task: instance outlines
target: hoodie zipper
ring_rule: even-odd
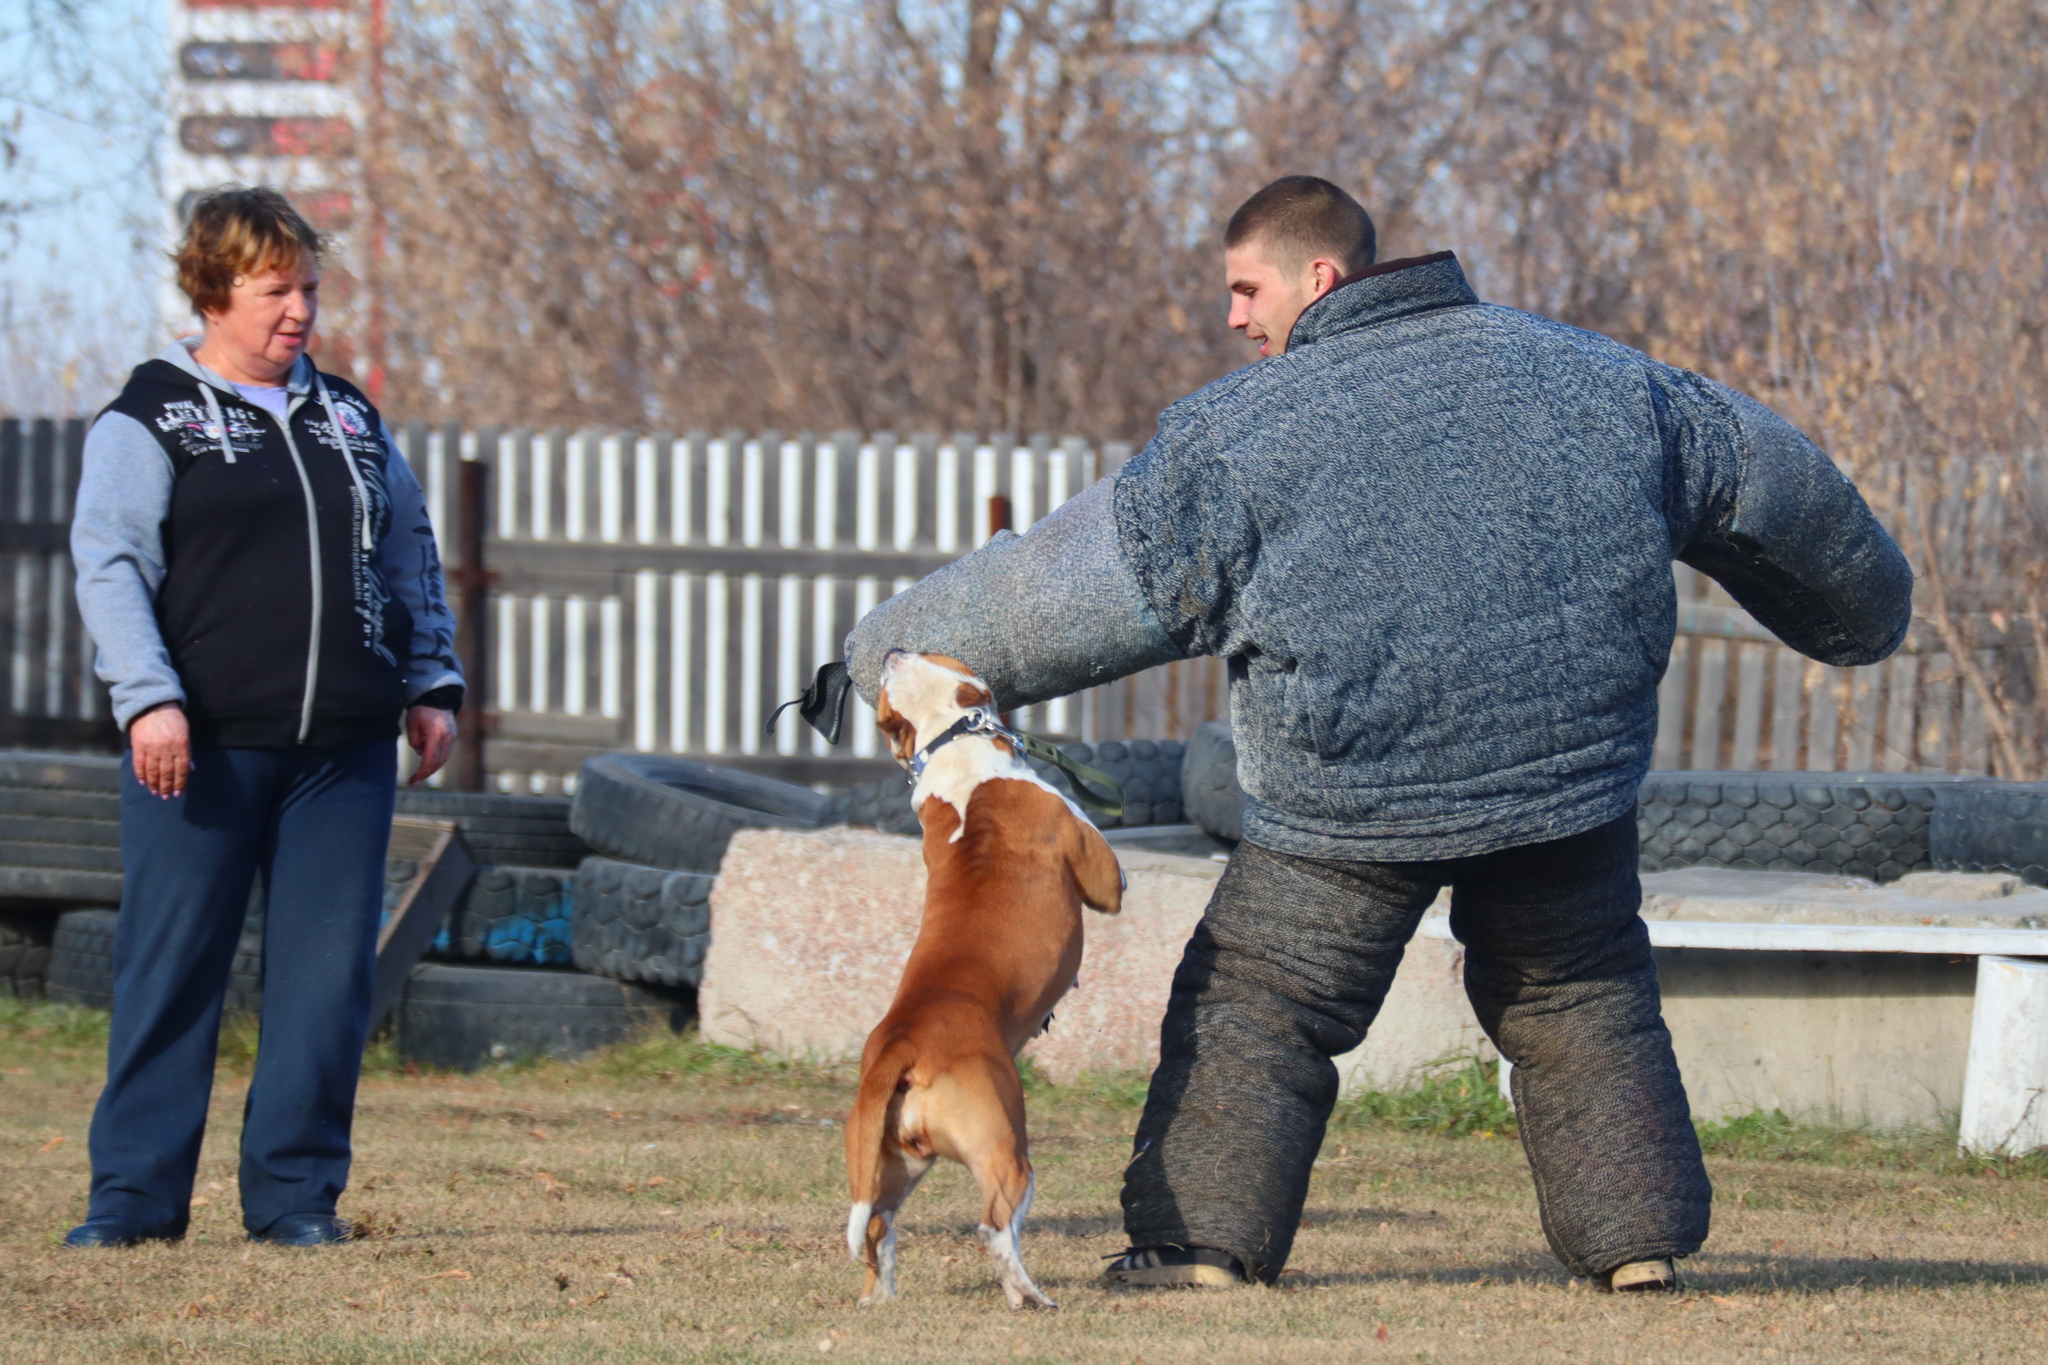
[[[286,414],[277,420],[300,482],[306,510],[311,576],[311,622],[301,718],[297,739],[298,744],[305,744],[309,736],[315,701],[319,665],[324,591],[320,535],[315,497],[307,471],[290,430],[290,417],[305,400],[302,394],[288,401]]]

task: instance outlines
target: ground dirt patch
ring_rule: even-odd
[[[233,1171],[248,1040],[230,1038],[188,1241],[108,1254],[65,1252],[56,1240],[83,1212],[87,1189],[85,1127],[100,1078],[92,1021],[38,1007],[0,1021],[0,1358],[10,1362],[505,1362],[778,1361],[1399,1362],[2042,1361],[2048,1353],[2048,1184],[2034,1166],[1982,1167],[1947,1160],[1938,1142],[1825,1141],[1749,1130],[1715,1140],[1716,1231],[1678,1298],[1613,1298],[1576,1287],[1544,1249],[1519,1148],[1510,1134],[1445,1115],[1444,1103],[1357,1106],[1328,1139],[1293,1263],[1279,1288],[1219,1294],[1126,1294],[1095,1287],[1101,1259],[1123,1247],[1115,1195],[1134,1117],[1129,1081],[1033,1090],[1039,1193],[1025,1254],[1058,1313],[1010,1314],[971,1235],[975,1205],[965,1173],[942,1166],[908,1208],[902,1234],[902,1303],[856,1311],[859,1274],[843,1250],[842,1071],[767,1066],[690,1042],[647,1041],[583,1062],[460,1076],[403,1074],[378,1055],[362,1089],[355,1182],[342,1207],[370,1235],[324,1252],[251,1247],[241,1237]]]

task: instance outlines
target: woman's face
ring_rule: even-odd
[[[225,351],[239,369],[261,378],[282,382],[310,342],[317,319],[319,274],[316,262],[308,260],[298,265],[235,278],[226,309],[205,315],[206,342]]]

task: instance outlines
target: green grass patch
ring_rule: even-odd
[[[0,1041],[72,1048],[106,1048],[110,1017],[108,1011],[54,1002],[21,1000],[11,997],[0,997]]]
[[[1858,1126],[1797,1121],[1776,1110],[1697,1124],[1703,1149],[1708,1155],[1737,1160],[1816,1163],[1835,1166],[1948,1176],[1953,1175],[2013,1179],[2048,1179],[2048,1150],[2016,1158],[1967,1155],[1957,1149],[1957,1126],[1953,1118],[1939,1127],[1884,1130]]]
[[[1473,1056],[1452,1060],[1446,1068],[1424,1077],[1414,1087],[1397,1091],[1362,1090],[1340,1098],[1332,1117],[1332,1127],[1382,1126],[1446,1137],[1511,1136],[1517,1131],[1515,1113],[1498,1093],[1498,1063]]]

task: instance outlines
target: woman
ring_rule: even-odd
[[[322,240],[277,191],[229,187],[203,197],[175,258],[179,282],[205,327],[140,367],[88,433],[72,535],[79,605],[129,746],[122,795],[124,894],[114,945],[115,985],[108,1076],[90,1131],[94,1175],[88,1219],[65,1238],[72,1247],[114,1246],[183,1236],[206,1116],[224,993],[254,875],[261,871],[266,898],[262,1033],[240,1146],[243,1221],[253,1240],[318,1246],[350,1235],[334,1212],[349,1171],[351,1121],[368,1013],[400,724],[421,759],[415,782],[437,770],[449,754],[462,687],[436,549],[418,485],[366,397],[305,355],[315,330]]]

